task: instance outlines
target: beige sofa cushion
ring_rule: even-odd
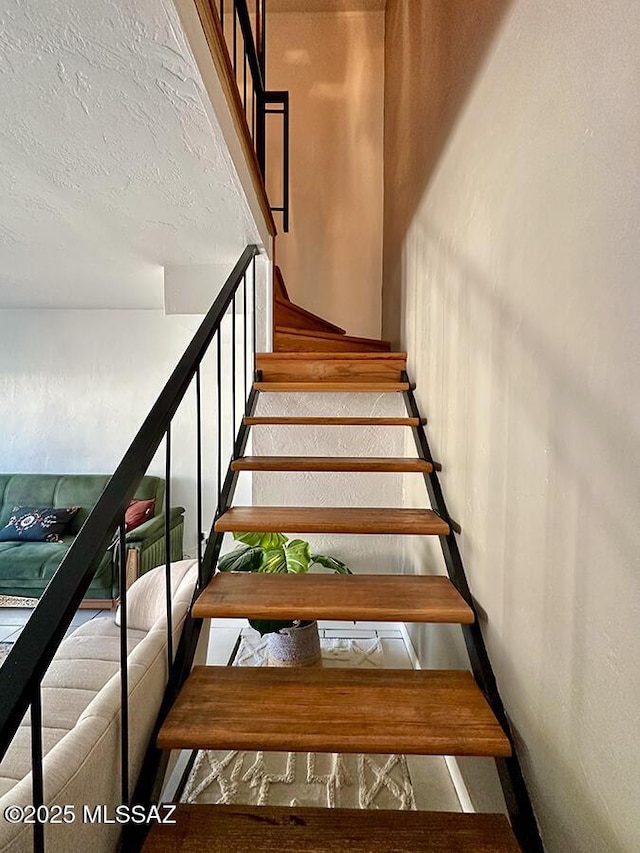
[[[80,816],[83,805],[107,804],[111,813],[120,800],[120,716],[119,629],[111,617],[97,617],[84,624],[62,643],[43,681],[44,761],[45,796],[47,804],[73,804]],[[167,681],[166,625],[163,576],[157,580],[162,588],[160,615],[148,631],[128,630],[130,784],[132,790],[140,770]],[[25,806],[31,802],[31,759],[29,718],[27,714],[0,767],[0,814],[10,804]],[[71,825],[48,825],[45,830],[47,853],[69,853],[76,850],[89,850],[93,853],[112,853],[116,848],[121,827],[82,823],[81,818]],[[197,576],[197,565],[192,561],[181,561],[174,577],[181,580],[176,586],[172,609],[174,643],[176,647],[192,596]],[[0,822],[0,852],[5,853],[32,853],[32,827]]]
[[[127,593],[127,628],[145,631],[149,631],[157,621],[165,617],[166,611],[166,566],[159,566],[146,573],[136,580]],[[184,578],[194,565],[195,560],[185,560],[171,563],[171,584],[172,594],[175,604],[175,595]],[[115,619],[115,624],[120,627],[120,607],[117,607]]]

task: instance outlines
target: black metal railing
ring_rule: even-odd
[[[282,197],[279,204],[271,204],[271,211],[282,213],[282,226],[284,233],[289,231],[289,93],[285,91],[268,91],[266,87],[266,0],[256,0],[253,13],[249,9],[248,0],[209,0],[220,24],[241,99],[248,130],[253,143],[261,173],[266,187],[268,158],[267,159],[268,115],[282,116]]]
[[[256,394],[252,387],[257,328],[256,267],[257,246],[246,247],[212,306],[44,592],[0,671],[0,760],[4,757],[26,712],[31,710],[32,796],[35,815],[33,849],[39,853],[45,850],[44,828],[47,778],[44,769],[42,726],[42,681],[109,545],[116,536],[120,570],[121,804],[130,805],[129,700],[127,656],[127,606],[125,512],[139,483],[163,443],[166,484],[165,513],[165,567],[168,680],[157,723],[156,730],[191,668],[202,623],[187,614],[175,653],[173,647],[170,514],[172,477],[172,424],[178,408],[191,403],[190,389],[195,390],[197,463],[195,477],[198,582],[194,594],[194,598],[212,577],[222,542],[222,534],[213,533],[215,518],[230,506],[238,475],[229,468],[223,481],[221,471],[229,461],[244,452],[249,430],[242,420],[236,432],[236,418],[254,411]],[[216,409],[215,451],[207,455],[217,461],[217,498],[214,516],[209,522],[207,545],[203,551],[203,457],[201,373],[205,356],[215,357]],[[148,802],[164,757],[152,746],[148,750],[134,791],[135,803]],[[231,326],[230,341],[223,341],[223,323]],[[136,850],[134,841],[124,844],[123,849]],[[224,442],[224,433],[231,434],[231,442]],[[242,314],[242,321],[238,330],[237,314]]]

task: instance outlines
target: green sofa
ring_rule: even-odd
[[[110,479],[110,475],[81,474],[75,475],[0,474],[0,529],[7,524],[14,508],[20,506],[81,507],[60,543],[42,542],[0,542],[0,595],[39,597],[60,564],[79,530]],[[155,515],[127,534],[127,575],[139,575],[165,562],[165,527],[163,505],[165,486],[164,479],[153,476],[144,476],[134,496],[140,499],[155,499]],[[114,547],[105,553],[87,592],[86,599],[115,600],[119,595],[119,576]],[[183,556],[184,507],[173,507],[170,511],[171,539],[171,561],[181,560]]]

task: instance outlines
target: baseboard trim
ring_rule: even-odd
[[[88,599],[86,598],[81,601],[79,605],[79,609],[112,610],[116,610],[119,603],[119,598],[113,599]]]
[[[398,623],[410,660],[414,669],[420,669],[422,668],[416,651],[407,628],[406,623]]]
[[[458,763],[454,756],[444,756],[445,763],[458,798],[461,808],[464,813],[475,813],[470,794],[465,782]],[[408,631],[406,623],[399,623],[400,630],[411,662],[414,669],[422,669],[415,647]]]

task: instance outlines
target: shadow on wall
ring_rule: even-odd
[[[474,82],[476,75],[512,0],[388,0],[385,15],[386,45],[402,45],[402,51],[385,48],[385,128],[384,151],[385,169],[383,291],[383,337],[397,344],[401,333],[401,266],[403,241],[438,164],[439,159]]]
[[[482,626],[515,732],[527,778],[546,819],[545,841],[554,850],[576,848],[576,825],[568,816],[572,800],[579,805],[584,837],[590,835],[611,850],[621,849],[595,771],[632,776],[632,764],[624,745],[634,743],[632,718],[619,716],[614,733],[594,747],[583,734],[601,723],[610,726],[608,706],[599,708],[593,698],[604,693],[611,703],[633,703],[633,655],[625,653],[624,636],[632,636],[638,591],[640,493],[636,469],[628,463],[635,456],[640,439],[637,422],[606,389],[593,389],[525,314],[516,310],[483,272],[431,222],[414,223],[406,252],[407,339],[412,350],[419,349],[420,338],[430,341],[424,352],[446,351],[446,341],[457,340],[457,352],[439,361],[423,357],[422,387],[427,389],[433,412],[422,406],[439,441],[433,452],[443,462],[451,512],[464,520],[463,552],[477,600],[491,604],[491,622]],[[433,556],[423,550],[414,557],[417,565],[435,566]],[[421,505],[421,494],[408,491],[409,504]],[[427,298],[420,286],[425,275],[432,284]]]

